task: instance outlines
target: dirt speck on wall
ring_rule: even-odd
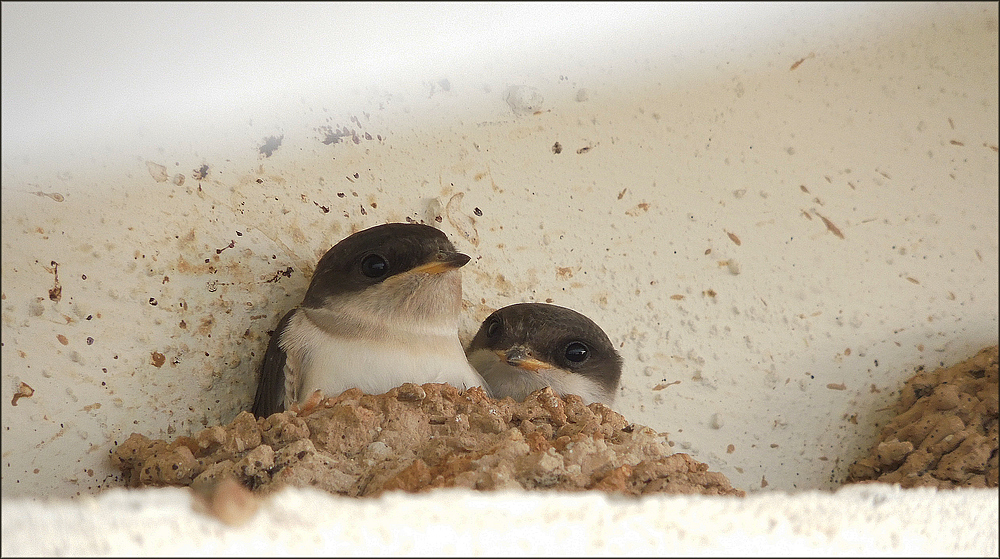
[[[984,349],[966,361],[930,372],[919,372],[907,381],[896,407],[898,415],[883,429],[869,456],[858,460],[850,466],[849,482],[874,481],[899,484],[905,487],[930,486],[940,488],[998,486],[998,345]]]
[[[522,402],[489,398],[479,387],[462,392],[448,384],[407,384],[375,397],[353,388],[301,414],[289,411],[258,419],[244,411],[230,425],[210,427],[191,437],[180,437],[170,443],[134,434],[116,449],[110,460],[131,486],[189,485],[197,490],[231,478],[263,495],[288,485],[317,487],[333,493],[351,496],[376,496],[391,489],[418,492],[440,487],[462,487],[478,489],[558,489],[572,491],[592,489],[631,495],[665,493],[745,496],[745,492],[733,488],[727,478],[682,453],[673,454],[664,436],[649,428],[631,423],[603,404],[584,405],[578,396],[560,397],[547,388],[535,392]]]

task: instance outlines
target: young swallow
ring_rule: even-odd
[[[600,327],[587,317],[568,308],[543,303],[519,303],[502,308],[491,314],[483,323],[467,349],[468,358],[486,381],[494,397],[501,398],[509,396],[520,402],[533,391],[548,386],[560,395],[577,394],[587,403],[600,402],[610,406],[614,400],[622,372],[622,360],[608,337]]]
[[[369,394],[381,394],[406,382],[420,383],[443,382],[461,388],[481,386],[488,390],[482,378],[467,361],[457,333],[462,290],[460,270],[471,258],[457,251],[442,231],[423,224],[390,223],[359,231],[337,243],[320,259],[302,303],[283,317],[272,336],[265,355],[252,412],[261,418],[303,402],[317,389],[332,397],[354,386]]]

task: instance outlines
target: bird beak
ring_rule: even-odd
[[[555,367],[548,363],[535,359],[527,348],[516,344],[505,352],[498,352],[502,359],[506,360],[509,365],[530,371],[536,371],[544,369],[554,369]]]
[[[471,260],[469,256],[458,252],[439,252],[433,260],[424,264],[418,266],[410,270],[410,273],[417,273],[436,274],[445,272],[462,267]]]

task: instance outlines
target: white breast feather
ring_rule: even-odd
[[[369,394],[381,394],[406,382],[423,383],[447,383],[461,389],[487,385],[466,359],[455,329],[442,328],[439,324],[423,327],[402,323],[385,327],[400,334],[377,341],[333,335],[318,327],[302,312],[298,312],[292,319],[280,342],[287,355],[286,373],[290,369],[294,371],[293,389],[286,392],[286,406],[292,402],[303,400],[316,389],[322,390],[326,396],[335,396],[352,387],[356,387]]]

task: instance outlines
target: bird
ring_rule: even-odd
[[[613,404],[621,377],[623,361],[605,332],[589,318],[569,308],[543,303],[517,303],[498,309],[485,319],[466,350],[467,357],[487,383],[494,397],[500,399],[508,396],[521,402],[533,391],[549,386],[561,396],[576,394],[587,404],[599,402],[609,406]]]
[[[487,384],[467,360],[457,331],[462,302],[461,268],[471,260],[468,255],[458,252],[445,233],[429,225],[414,223],[387,223],[356,232],[331,247],[319,261],[302,302],[282,317],[267,346],[251,413],[260,418],[300,405],[319,390],[326,395],[336,395],[353,387],[369,394],[381,394],[404,383],[448,383],[461,389],[479,386],[488,392]]]

